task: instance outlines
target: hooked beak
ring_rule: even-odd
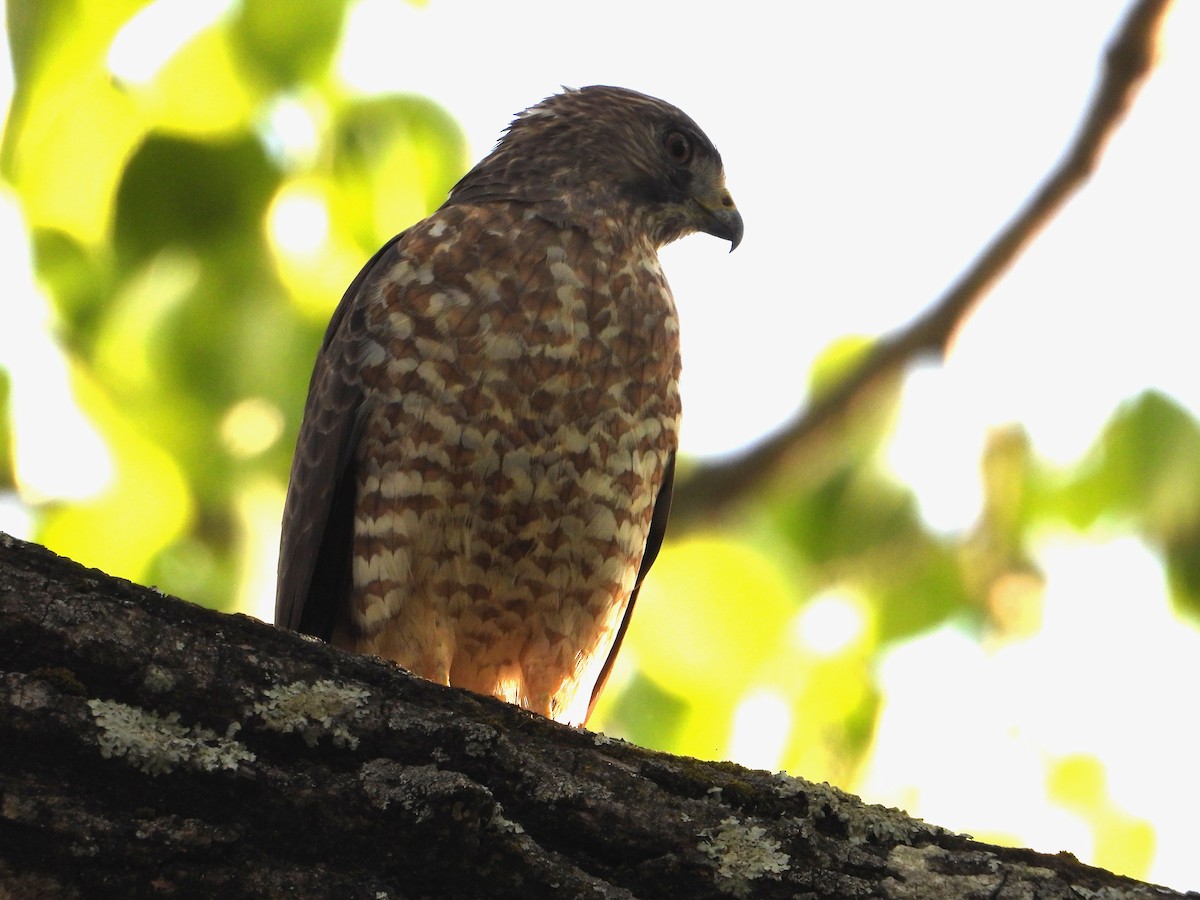
[[[713,204],[698,200],[696,202],[702,213],[702,220],[699,224],[699,230],[731,242],[730,252],[737,248],[742,239],[744,231],[743,220],[728,191],[723,191]]]

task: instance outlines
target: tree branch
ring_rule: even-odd
[[[953,898],[995,896],[1162,898],[1185,896],[1082,865],[1072,857],[985,845],[802,779],[657,753],[546,720],[501,702],[426,682],[379,660],[352,655],[242,616],[220,614],[107,576],[0,533],[0,897],[172,897],[505,898],[620,897]]]
[[[786,461],[804,453],[826,427],[851,412],[873,389],[893,379],[907,365],[926,354],[944,357],[957,331],[969,314],[1033,239],[1094,172],[1107,141],[1116,130],[1154,64],[1158,32],[1171,0],[1139,0],[1130,10],[1107,49],[1102,76],[1081,125],[1063,158],[1027,203],[958,280],[922,317],[876,344],[860,365],[836,386],[814,399],[796,420],[747,451],[729,459],[701,467],[677,484],[671,522],[673,533],[697,525],[768,482]]]

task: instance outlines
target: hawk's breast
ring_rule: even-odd
[[[365,311],[374,340],[364,348],[365,414],[357,455],[358,483],[352,602],[337,639],[355,649],[394,659],[425,677],[493,694],[560,719],[580,722],[629,598],[648,534],[653,506],[678,429],[678,329],[674,306],[654,250],[648,243],[624,242],[616,231],[558,228],[540,219],[497,207],[447,207],[405,237],[404,251]]]

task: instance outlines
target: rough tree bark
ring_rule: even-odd
[[[220,614],[89,569],[0,533],[0,898],[283,896],[362,898],[720,897],[887,898],[1157,898],[1185,896],[1084,866],[1072,857],[986,845],[803,779],[651,752],[595,733],[563,727],[505,704],[417,679],[396,666],[346,653],[242,616]]]

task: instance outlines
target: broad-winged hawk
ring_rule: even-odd
[[[517,116],[491,153],[456,184],[442,208],[385,244],[350,285],[331,319],[312,377],[283,516],[276,622],[356,651],[392,659],[425,678],[490,694],[572,725],[585,722],[621,642],[640,586],[661,545],[670,502],[680,412],[678,328],[675,307],[656,252],[664,244],[699,230],[739,244],[744,225],[726,187],[720,155],[699,127],[678,108],[633,91],[597,85],[554,95]]]

